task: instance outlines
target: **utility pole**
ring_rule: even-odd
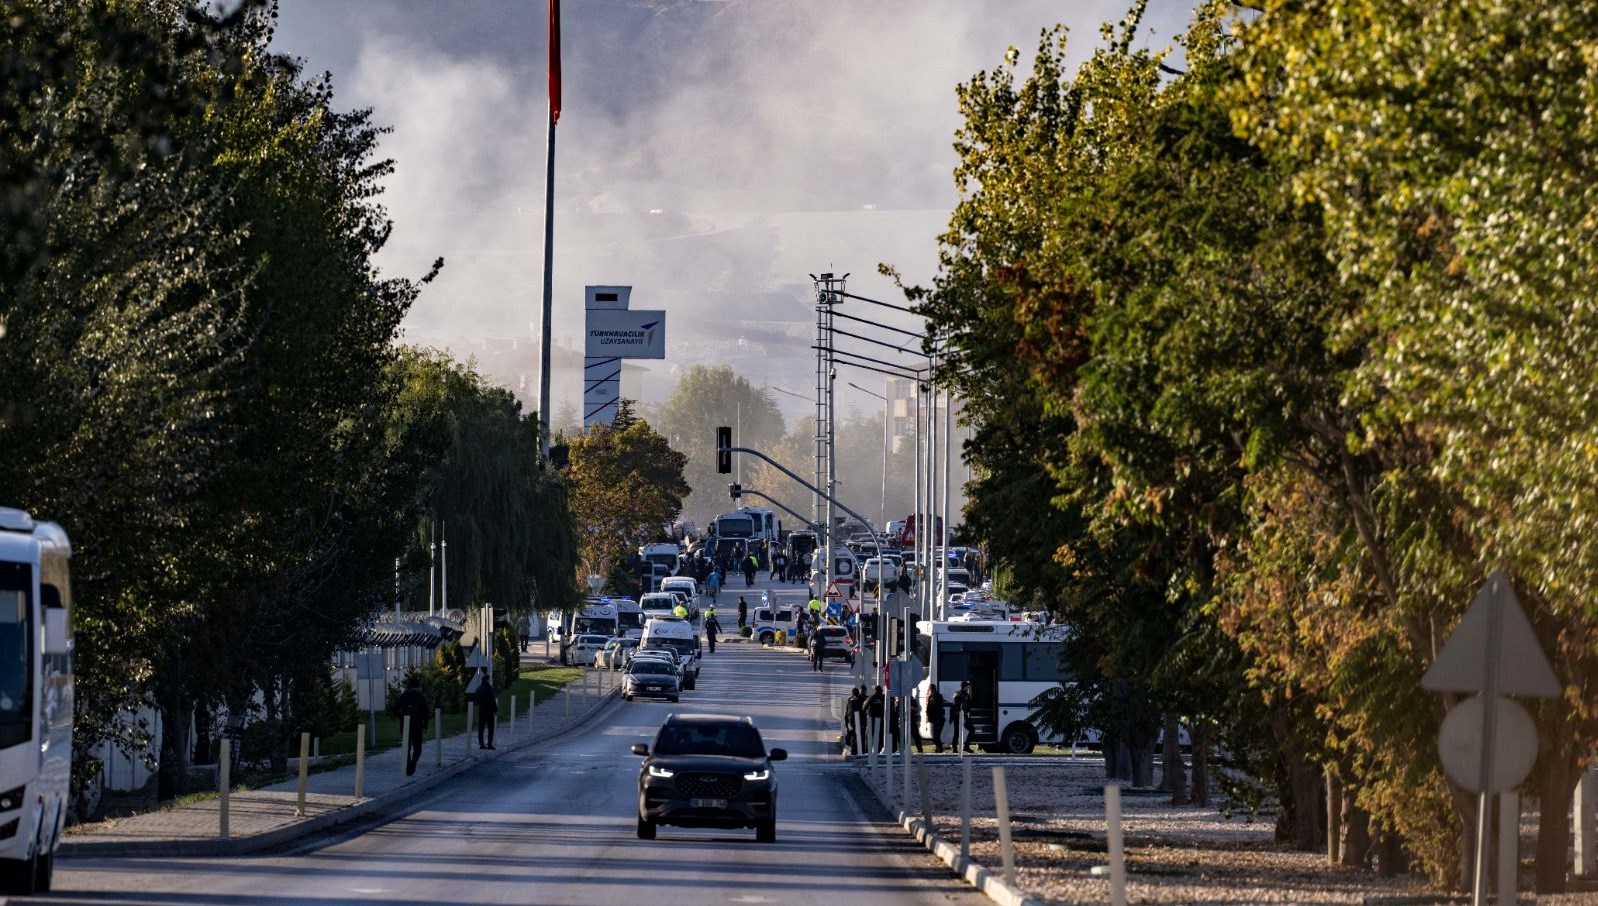
[[[547,132],[546,187],[542,303],[542,323],[539,398],[540,444],[540,462],[545,465],[549,461],[551,423],[552,287],[554,197],[556,126],[561,110],[561,78],[559,28],[559,0],[549,0],[548,59],[549,111]]]

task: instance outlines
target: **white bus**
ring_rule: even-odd
[[[711,523],[710,533],[720,539],[753,540],[768,540],[776,543],[780,535],[781,523],[772,509],[763,507],[744,507],[733,512],[715,516]]]
[[[0,507],[0,882],[10,893],[29,894],[51,888],[54,855],[64,826],[69,793],[74,685],[72,672],[70,621],[69,539],[58,525],[35,521],[24,511]]]
[[[916,655],[928,672],[914,692],[924,706],[929,685],[936,682],[947,703],[951,702],[962,681],[970,682],[969,741],[992,751],[1016,754],[1029,753],[1039,742],[1060,743],[1064,740],[1041,739],[1030,718],[1036,712],[1030,703],[1040,694],[1071,678],[1059,664],[1069,638],[1067,627],[1030,622],[919,622],[917,628]],[[923,733],[930,736],[926,713],[922,713]]]

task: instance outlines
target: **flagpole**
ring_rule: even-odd
[[[546,168],[546,204],[545,208],[540,379],[539,389],[540,457],[542,463],[548,463],[551,441],[552,282],[555,154],[556,126],[560,111],[559,0],[550,0],[550,13],[548,43],[549,69],[549,111]]]

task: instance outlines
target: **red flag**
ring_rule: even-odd
[[[549,9],[548,61],[549,79],[549,102],[551,122],[558,122],[561,109],[560,21],[559,0],[550,0]]]

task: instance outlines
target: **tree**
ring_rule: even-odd
[[[637,546],[659,535],[681,510],[689,488],[683,473],[688,459],[645,422],[633,416],[630,404],[623,400],[615,425],[595,424],[570,440],[570,465],[566,473],[571,490],[570,503],[578,525],[578,548],[581,567],[589,573],[605,576],[636,552]]]
[[[768,451],[784,436],[783,417],[767,390],[756,388],[729,366],[694,366],[681,378],[675,390],[662,407],[658,419],[662,435],[688,458],[684,474],[691,491],[684,496],[683,515],[704,527],[714,515],[731,510],[726,487],[731,479],[716,472],[715,429],[719,426],[733,426],[737,445]]]

